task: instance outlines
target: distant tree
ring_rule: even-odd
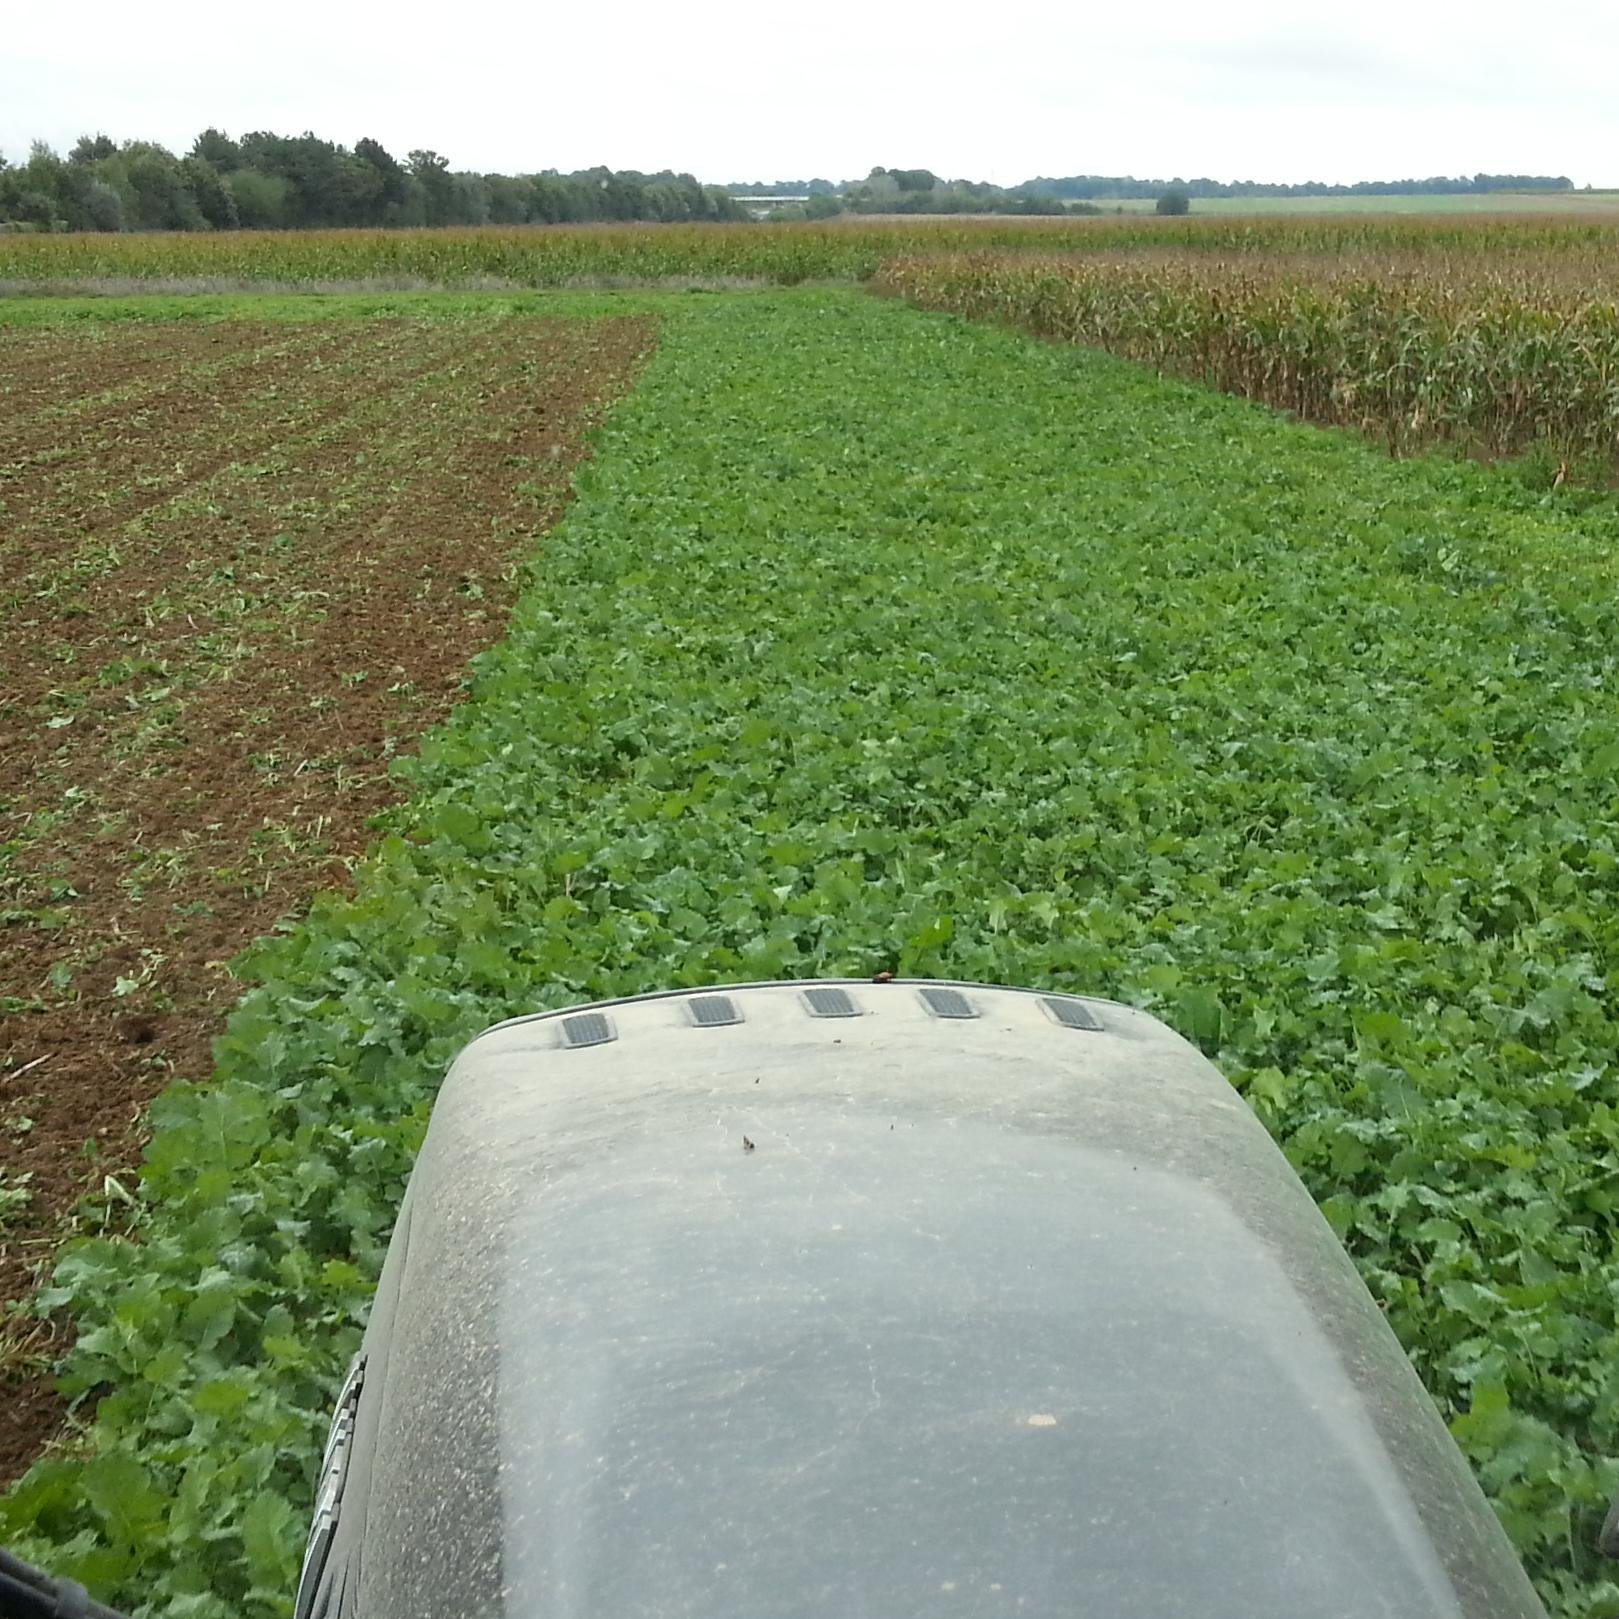
[[[13,168],[4,153],[0,151],[0,230],[20,221],[20,216],[17,212],[20,192],[20,182],[19,171]]]
[[[211,229],[236,229],[240,222],[235,199],[219,172],[207,160],[193,154],[182,159],[179,166],[183,181],[190,192],[203,219]]]
[[[291,187],[284,178],[244,167],[226,174],[223,178],[236,207],[240,226],[249,229],[286,229],[291,223]]]
[[[709,217],[717,221],[730,222],[743,222],[749,219],[749,214],[727,191],[719,187],[708,186],[702,188],[710,209]]]
[[[1188,214],[1190,210],[1190,199],[1184,190],[1172,188],[1165,190],[1158,196],[1155,207],[1156,214],[1164,216],[1179,216]]]
[[[12,166],[4,154],[0,151],[0,225],[16,220],[15,203],[19,185],[18,172]]]
[[[488,193],[482,176],[471,172],[458,172],[452,176],[453,189],[449,222],[458,225],[476,226],[490,223],[490,207]]]
[[[351,176],[345,172],[345,160],[353,160],[343,149],[308,132],[293,138],[259,130],[244,135],[239,143],[242,166],[287,181],[288,223],[302,228],[349,224],[355,202]]]
[[[644,199],[644,189],[628,175],[615,173],[604,168],[593,172],[600,196],[600,217],[610,220],[630,221],[640,217]]]
[[[206,228],[206,221],[173,153],[154,143],[130,141],[108,165],[110,171],[115,163],[121,171],[126,205],[126,219],[130,228],[142,230],[192,230]]]
[[[222,174],[240,167],[242,159],[240,144],[220,130],[210,127],[199,135],[193,143],[191,155],[207,162]]]
[[[47,142],[36,140],[31,142],[28,164],[24,166],[40,174],[47,170],[54,172],[60,169],[63,161],[54,149]]]
[[[13,191],[6,211],[10,220],[18,223],[30,225],[42,230],[48,230],[58,223],[53,198],[47,193],[19,184]]]
[[[77,165],[89,164],[113,157],[117,151],[117,145],[110,137],[99,133],[94,136],[81,136],[70,151],[68,161]]]
[[[62,223],[55,193],[55,170],[61,168],[61,161],[47,145],[35,142],[27,164],[0,172],[0,217],[12,223],[27,225],[47,231]]]
[[[113,186],[96,178],[87,185],[83,200],[83,228],[90,231],[107,232],[119,232],[125,228],[124,206],[121,196]]]
[[[500,225],[514,225],[526,223],[530,216],[529,210],[533,199],[533,186],[528,180],[505,175],[491,174],[482,177],[486,202],[488,223]]]
[[[47,143],[36,141],[31,144],[29,160],[17,171],[11,213],[13,218],[47,230],[67,230],[81,228],[80,210],[77,205],[91,178],[90,170],[82,166],[71,168]]]
[[[380,223],[405,206],[410,197],[410,178],[406,171],[380,143],[368,137],[362,137],[355,145],[353,157],[376,173],[379,185],[380,218],[374,222]]]
[[[805,217],[811,220],[822,220],[837,216],[843,212],[842,200],[829,192],[816,192],[810,195],[804,206]]]
[[[108,189],[101,180],[101,166],[59,161],[52,156],[47,163],[38,158],[31,159],[29,170],[37,175],[40,191],[49,191],[54,202],[53,228],[77,231],[108,228],[107,221],[115,217],[121,224],[122,208],[110,209],[102,193]]]
[[[722,189],[704,187],[692,175],[683,174],[676,178],[676,195],[684,213],[676,213],[674,217],[696,222],[733,217],[728,210],[729,196]]]
[[[420,189],[423,206],[423,223],[432,226],[450,223],[455,205],[455,186],[449,170],[448,160],[430,149],[415,149],[408,154],[407,169]]]
[[[380,225],[390,217],[390,177],[355,154],[337,147],[334,163],[325,178],[321,191],[322,218],[329,224],[344,226]],[[398,192],[408,197],[409,181],[401,172]]]
[[[849,195],[852,201],[857,198],[866,205],[866,211],[883,211],[899,197],[899,186],[886,169],[878,167],[873,169],[862,185],[851,188]]]

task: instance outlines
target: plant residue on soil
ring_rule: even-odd
[[[589,430],[632,381],[654,341],[647,320],[475,319],[127,324],[5,333],[0,348],[0,776],[0,1484],[17,1476],[59,1429],[63,1414],[49,1383],[65,1328],[33,1314],[29,1296],[88,1193],[101,1193],[114,1217],[134,1178],[147,1102],[170,1081],[206,1078],[212,1039],[239,990],[227,966],[247,944],[336,882],[368,841],[368,820],[391,801],[390,760],[454,704],[471,656],[500,636],[532,538],[558,518]]]

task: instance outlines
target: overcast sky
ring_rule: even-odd
[[[154,139],[183,152],[199,129],[312,131],[347,145],[368,134],[396,153],[431,146],[460,168],[513,172],[592,166],[688,170],[709,181],[861,177],[876,163],[1011,184],[1038,174],[1100,173],[1302,181],[1506,171],[1569,174],[1577,184],[1619,185],[1619,3],[1590,0],[1456,4],[1422,0],[1242,0],[1094,5],[1013,0],[968,5],[832,0],[786,6],[753,0],[567,5],[481,0],[357,7],[345,0],[279,0],[268,6],[228,7],[196,0],[81,0],[59,7],[0,0],[0,150],[17,162],[36,137],[65,150],[84,131]]]

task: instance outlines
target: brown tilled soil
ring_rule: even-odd
[[[576,322],[506,319],[131,326],[0,336],[0,877],[0,1190],[26,1194],[20,1210],[0,1197],[0,1484],[13,1479],[56,1433],[62,1416],[48,1385],[65,1326],[33,1318],[26,1301],[86,1193],[128,1187],[140,1154],[145,1105],[167,1082],[207,1076],[210,1042],[239,991],[226,964],[324,885],[339,883],[368,840],[367,820],[393,798],[387,763],[456,701],[469,658],[500,635],[532,537],[558,518],[588,430],[633,380],[653,344],[647,321]]]

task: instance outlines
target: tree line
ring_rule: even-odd
[[[546,224],[603,221],[697,222],[747,219],[733,195],[790,197],[769,217],[818,219],[842,214],[1095,213],[1100,202],[1138,198],[1293,197],[1573,190],[1567,176],[1487,174],[1342,184],[1140,179],[1130,176],[1039,177],[1006,189],[986,182],[941,178],[930,170],[874,167],[864,180],[836,183],[823,179],[719,187],[702,184],[688,173],[591,170],[510,175],[451,170],[448,159],[429,149],[412,150],[401,162],[375,139],[362,138],[351,148],[315,136],[253,132],[236,139],[212,127],[199,135],[183,157],[146,140],[117,143],[103,134],[82,136],[65,156],[37,142],[26,162],[12,167],[0,153],[0,227],[58,231],[135,231]]]
[[[352,149],[307,133],[294,137],[259,131],[234,139],[214,128],[200,134],[183,157],[152,141],[115,142],[105,135],[81,136],[65,157],[37,142],[26,162],[12,167],[0,153],[0,222],[39,231],[135,231],[432,226],[650,220],[672,222],[735,220],[748,217],[723,189],[702,185],[689,174],[591,170],[513,175],[452,171],[448,160],[430,149],[413,150],[400,162],[373,138],[360,139]]]
[[[844,208],[854,213],[993,213],[1031,215],[1059,215],[1072,212],[1060,199],[1023,194],[988,183],[960,179],[944,180],[927,169],[873,168],[865,181],[846,185],[841,198]]]
[[[1573,182],[1566,176],[1479,174],[1468,177],[1434,177],[1332,184],[1321,182],[1286,184],[1249,181],[1220,182],[1208,178],[1160,180],[1120,176],[1083,175],[1058,178],[1039,177],[1014,188],[1025,195],[1092,201],[1137,198],[1175,192],[1191,198],[1254,197],[1385,196],[1416,194],[1478,194],[1507,191],[1573,191]]]
[[[1569,177],[1503,174],[1330,184],[1323,182],[1288,184],[1247,181],[1221,182],[1209,178],[1161,180],[1121,176],[1042,177],[1004,188],[985,182],[941,178],[927,169],[878,168],[873,168],[864,180],[837,182],[825,180],[756,182],[727,186],[729,192],[758,199],[778,197],[784,201],[768,218],[829,218],[841,213],[923,213],[1094,214],[1103,212],[1101,203],[1157,197],[1161,213],[1186,213],[1192,199],[1223,197],[1305,197],[1349,195],[1456,194],[1514,191],[1570,191],[1574,187]]]
[[[804,197],[803,202],[787,201],[767,217],[825,219],[841,214],[981,214],[1060,215],[1101,211],[1096,208],[1066,203],[1058,198],[1037,196],[983,182],[941,178],[930,170],[876,167],[861,181],[834,183],[819,179],[803,182],[775,182],[727,187],[733,193],[753,197]]]

